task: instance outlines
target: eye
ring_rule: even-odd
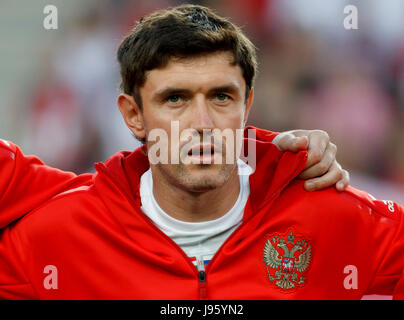
[[[180,101],[181,97],[179,95],[175,94],[176,95],[170,95],[167,99],[168,102],[173,103],[178,103]]]
[[[227,94],[221,93],[219,93],[215,95],[215,100],[219,103],[223,103],[221,104],[228,102],[231,98]]]

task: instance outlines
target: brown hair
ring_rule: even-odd
[[[198,55],[220,51],[231,51],[234,56],[233,64],[241,67],[246,84],[246,101],[253,85],[257,69],[255,47],[239,28],[227,19],[219,16],[210,9],[202,6],[187,4],[164,10],[160,10],[142,18],[128,35],[124,38],[119,47],[117,57],[120,65],[121,81],[121,90],[125,93],[133,96],[140,109],[143,108],[139,90],[145,82],[147,71],[165,66],[173,56],[179,58]]]

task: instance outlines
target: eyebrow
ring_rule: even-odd
[[[191,90],[183,88],[168,87],[168,88],[163,89],[154,94],[153,99],[158,101],[163,100],[163,99],[172,95],[181,94],[189,95],[191,94]]]
[[[226,85],[213,88],[210,90],[209,91],[213,93],[217,93],[224,92],[232,94],[239,94],[240,90],[239,86],[238,86],[234,84],[230,84]]]
[[[159,91],[154,94],[154,100],[161,100],[171,95],[182,94],[187,95],[191,95],[192,91],[188,89],[176,87],[168,87]],[[210,94],[215,93],[225,92],[228,93],[238,95],[240,94],[239,86],[238,86],[234,84],[227,84],[222,86],[211,88],[209,91]]]

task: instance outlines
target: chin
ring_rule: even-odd
[[[188,192],[198,193],[210,191],[221,187],[228,182],[237,166],[233,165],[193,165],[195,164],[188,165],[180,164],[178,165],[158,165],[159,171],[165,176],[169,183]]]
[[[191,192],[205,192],[216,189],[216,188],[221,187],[224,183],[224,181],[219,181],[219,179],[209,178],[202,179],[204,178],[194,179],[190,178],[189,180],[182,184],[183,188]]]
[[[212,190],[221,187],[230,179],[233,169],[228,166],[215,167],[209,166],[211,167],[202,167],[191,170],[184,177],[183,175],[180,183],[183,187],[183,188],[191,192],[204,192]]]

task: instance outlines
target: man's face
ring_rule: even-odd
[[[252,100],[252,94],[246,105],[245,100],[246,85],[240,67],[231,64],[234,58],[230,52],[218,52],[201,56],[183,59],[172,59],[164,68],[154,69],[147,73],[145,84],[140,90],[143,106],[142,119],[147,139],[155,129],[164,130],[168,137],[168,164],[159,163],[151,166],[154,177],[160,177],[169,183],[190,192],[201,192],[217,188],[223,185],[232,175],[237,174],[235,148],[229,147],[236,142],[236,129],[243,129]],[[213,137],[217,129],[233,133],[233,138],[223,139],[222,143],[214,143]],[[179,140],[171,125],[176,120],[179,127]],[[174,157],[172,151],[179,152],[179,162],[172,164]],[[226,160],[226,153],[231,151],[234,155],[232,161]],[[147,144],[149,152],[156,142],[148,141]],[[193,138],[189,135],[183,136],[184,130],[192,131]]]

